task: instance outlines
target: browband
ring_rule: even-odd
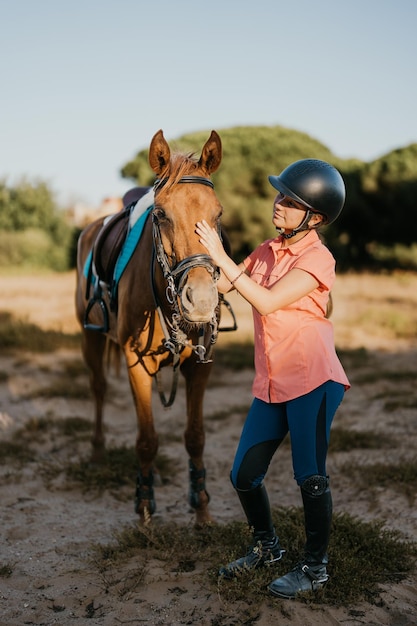
[[[209,179],[204,177],[198,176],[194,176],[190,175],[188,176],[184,176],[177,181],[179,183],[196,183],[203,184],[212,188],[214,188],[214,183]],[[159,179],[155,181],[154,186],[160,188],[170,179],[166,178],[164,179]]]

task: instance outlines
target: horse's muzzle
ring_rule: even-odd
[[[198,279],[198,275],[192,278],[189,276],[180,295],[181,307],[184,318],[190,323],[197,324],[208,323],[212,321],[215,315],[218,304],[218,291],[214,282],[208,274],[204,281]]]

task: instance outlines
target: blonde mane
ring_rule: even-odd
[[[184,154],[182,153],[174,153],[171,157],[170,161],[166,168],[162,172],[159,181],[164,181],[163,190],[167,191],[180,180],[183,176],[192,174],[196,172],[199,166],[199,162],[195,156],[195,153]]]

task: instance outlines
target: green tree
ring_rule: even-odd
[[[213,176],[217,194],[224,208],[223,223],[229,235],[234,256],[239,261],[262,240],[274,236],[275,232],[271,224],[271,214],[274,191],[268,181],[268,174],[277,174],[293,161],[308,157],[326,160],[339,167],[346,162],[336,158],[326,146],[306,134],[280,126],[258,126],[254,127],[236,127],[219,131],[223,147],[223,159],[220,168]],[[132,179],[137,184],[152,185],[155,177],[148,163],[148,149],[139,152],[134,159],[126,164],[121,171],[122,176]],[[200,150],[211,131],[199,131],[169,142],[173,149],[188,153]]]
[[[60,220],[58,213],[58,208],[52,193],[44,182],[32,183],[24,179],[16,186],[8,188],[4,182],[0,182],[0,229],[11,231],[21,231],[30,228],[39,228],[47,232],[54,232]]]
[[[382,245],[396,251],[398,244],[403,247],[411,246],[417,242],[417,222],[414,218],[417,201],[417,144],[412,144],[407,147],[395,150],[372,162],[363,164],[349,171],[343,171],[348,191],[345,209],[335,224],[330,226],[327,235],[343,267],[373,267],[382,264],[376,252]],[[417,266],[409,256],[409,267]],[[394,265],[399,261],[392,258]],[[387,267],[387,262],[385,258],[383,262]]]
[[[69,265],[72,228],[67,223],[46,183],[40,181],[32,183],[25,179],[13,187],[8,187],[4,181],[0,181],[0,265],[48,267],[60,270],[68,269]]]

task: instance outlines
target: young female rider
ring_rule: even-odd
[[[292,571],[271,583],[268,588],[273,595],[292,599],[298,592],[318,589],[327,582],[327,555],[332,515],[332,500],[326,468],[326,458],[332,421],[349,383],[335,351],[332,324],[326,317],[326,308],[335,276],[335,260],[318,236],[316,228],[335,221],[343,208],[345,197],[345,186],[340,173],[328,163],[313,159],[305,159],[291,164],[278,176],[269,176],[270,183],[278,192],[273,203],[273,223],[279,233],[278,237],[264,242],[238,266],[225,252],[216,231],[203,221],[197,224],[196,233],[221,271],[218,288],[224,293],[234,288],[252,305],[255,331],[255,376],[252,390],[254,398],[243,429],[231,473],[231,480],[253,532],[254,544],[246,555],[221,568],[219,574],[227,578],[238,576],[241,571],[268,565],[282,558],[283,551],[272,523],[269,501],[263,480],[273,456],[289,431],[291,440],[294,477],[300,488],[304,509],[306,541],[303,559]]]

